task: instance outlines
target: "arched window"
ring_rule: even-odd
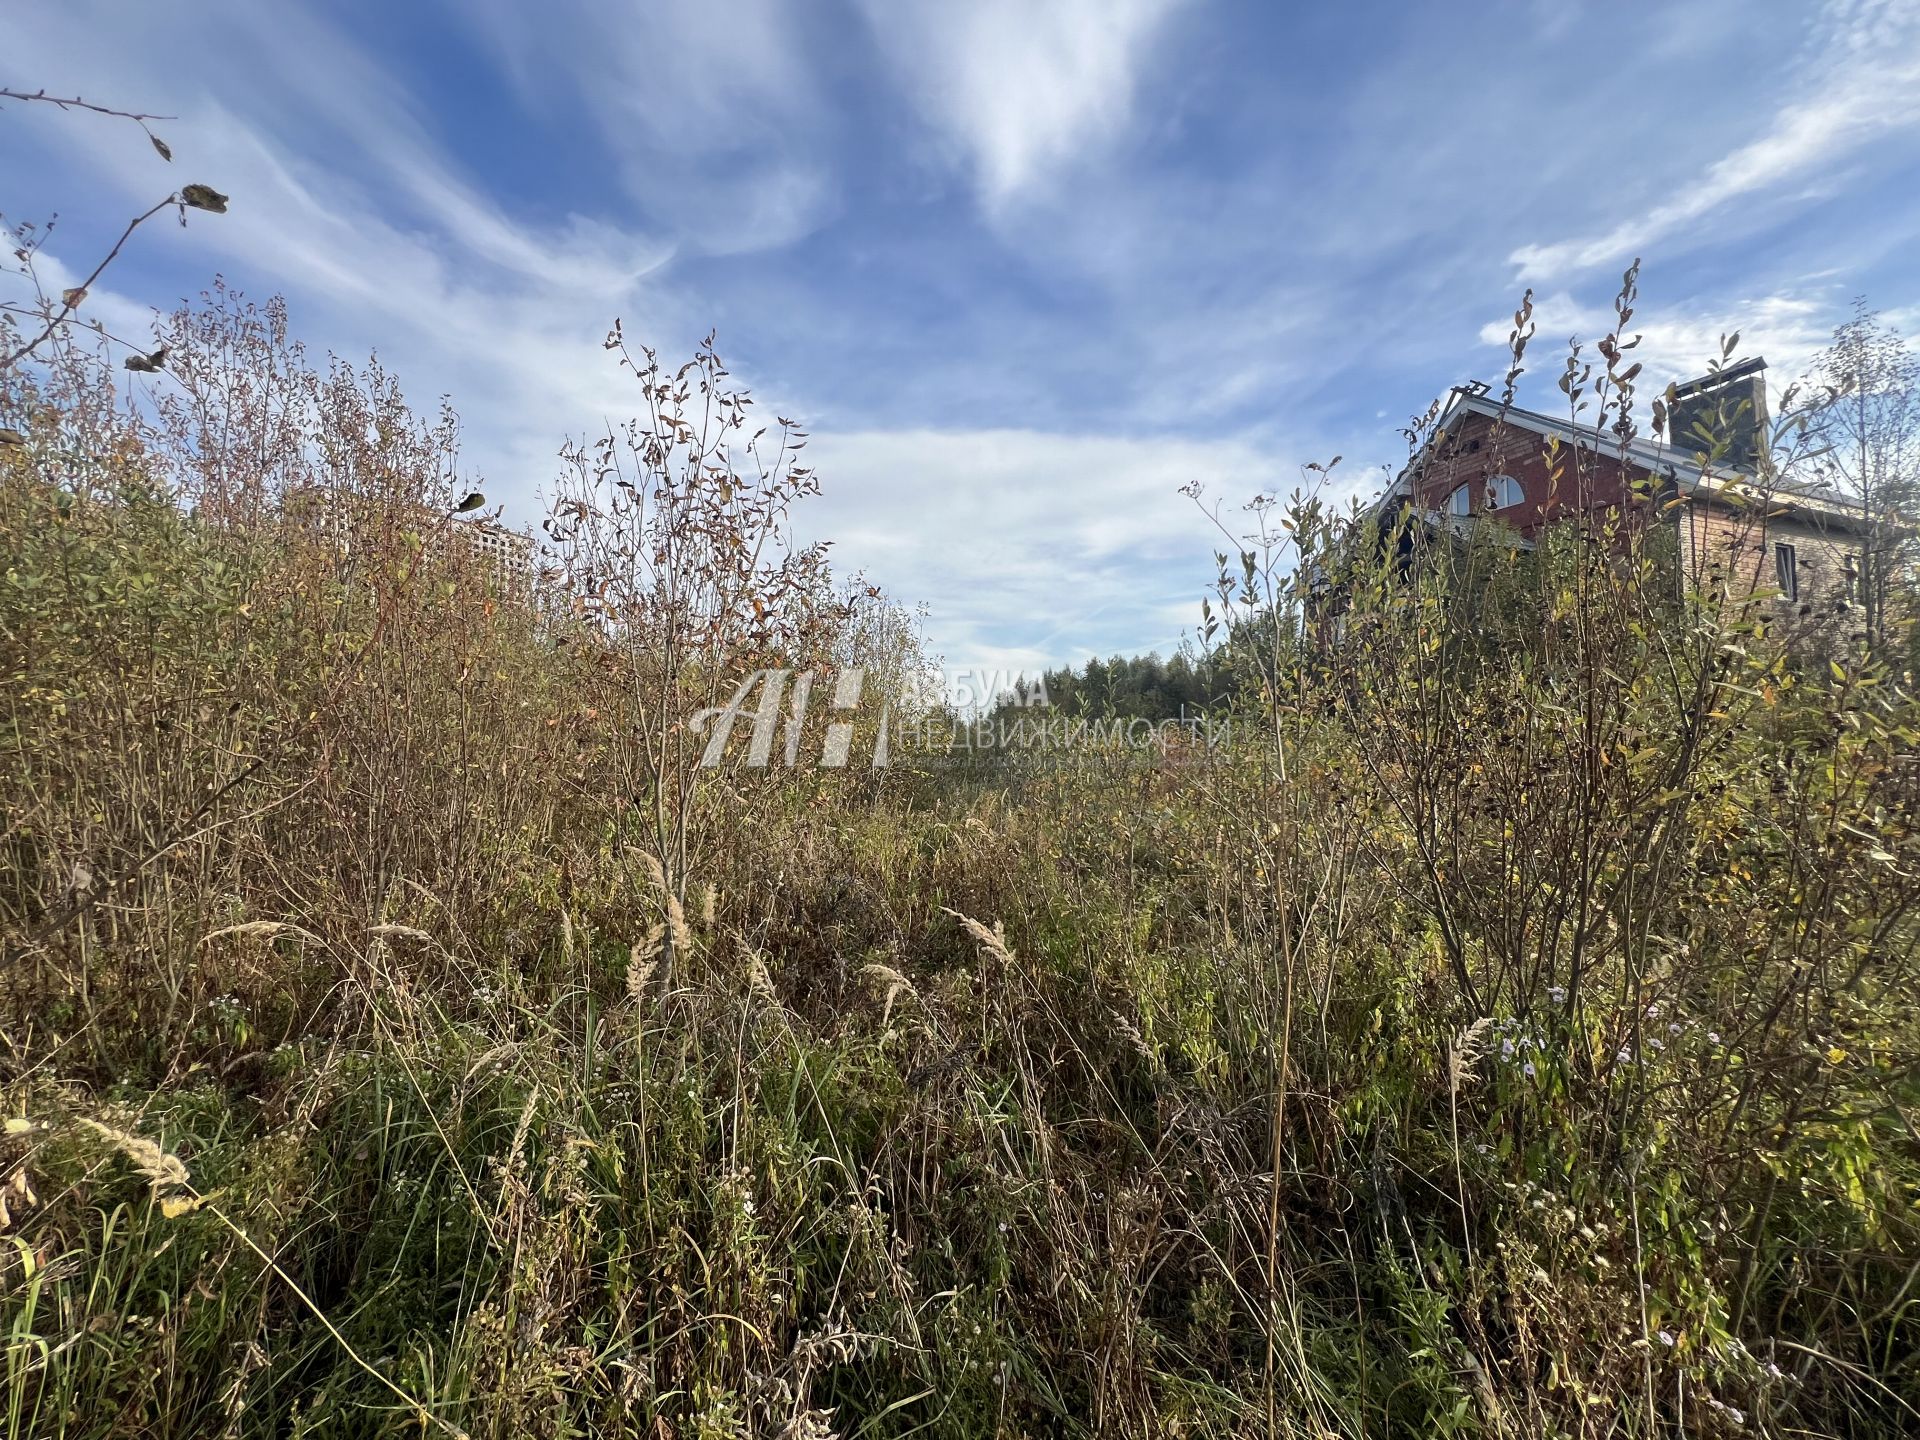
[[[1519,482],[1510,475],[1501,474],[1490,477],[1486,483],[1486,504],[1488,509],[1500,509],[1524,503],[1524,492]]]
[[[1448,515],[1465,517],[1481,510],[1497,510],[1524,503],[1524,492],[1519,482],[1512,476],[1502,474],[1489,477],[1483,481],[1470,481],[1455,488],[1446,498],[1443,508]]]

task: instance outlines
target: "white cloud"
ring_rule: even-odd
[[[1814,27],[1814,37],[1793,98],[1779,109],[1758,137],[1728,153],[1691,180],[1674,187],[1674,197],[1597,234],[1517,248],[1510,257],[1523,281],[1545,283],[1608,263],[1620,263],[1660,241],[1670,254],[1690,226],[1709,234],[1709,221],[1733,203],[1801,180],[1814,183],[1846,157],[1881,136],[1920,125],[1920,4],[1915,0],[1830,0]]]
[[[375,343],[418,402],[448,391],[466,419],[467,453],[513,521],[533,521],[561,439],[633,409],[631,387],[597,343],[613,315],[625,312],[631,334],[657,341],[668,356],[682,353],[702,329],[662,281],[671,250],[661,241],[564,214],[528,223],[490,202],[418,128],[381,72],[332,32],[316,28],[301,45],[342,77],[338,92],[304,96],[291,76],[285,87],[293,117],[269,103],[278,67],[296,71],[304,61],[263,49],[247,55],[253,79],[216,102],[203,92],[163,83],[179,52],[161,37],[58,76],[83,93],[165,96],[179,117],[165,128],[179,160],[169,168],[117,127],[31,121],[62,172],[87,176],[104,213],[192,174],[233,195],[231,214],[142,232],[143,260],[166,259],[193,274],[257,276],[290,295],[297,332],[352,357]],[[1210,578],[1214,537],[1178,488],[1196,476],[1235,496],[1274,480],[1271,454],[1237,439],[1182,441],[993,430],[875,429],[816,429],[811,454],[826,491],[798,514],[806,536],[832,538],[838,568],[863,569],[893,593],[929,605],[932,640],[955,664],[1027,669],[1119,649],[1173,648]],[[98,310],[139,334],[140,307],[102,290]],[[795,379],[757,389],[769,412],[792,404]],[[368,149],[315,146],[316,124],[368,143]],[[56,23],[35,40],[57,54],[69,38]]]
[[[205,63],[204,34],[160,13],[114,11],[120,44],[89,44],[102,19],[81,5],[11,14],[8,39],[50,88],[173,113],[159,126],[177,157],[166,166],[127,125],[30,106],[9,107],[9,131],[37,169],[14,168],[9,187],[46,195],[65,215],[42,265],[48,280],[89,270],[123,219],[182,181],[210,182],[233,198],[228,215],[195,215],[184,232],[163,216],[141,230],[87,308],[138,341],[147,328],[124,283],[133,272],[149,277],[148,299],[165,308],[180,291],[151,288],[154,273],[186,275],[193,291],[222,271],[261,297],[275,289],[289,296],[298,336],[354,359],[377,347],[419,406],[451,393],[465,418],[468,457],[516,522],[531,521],[561,440],[632,408],[632,388],[598,344],[615,315],[672,350],[685,348],[705,329],[660,282],[673,249],[660,239],[575,215],[512,216],[484,195],[416,124],[408,97],[372,59],[314,17],[291,9],[258,26],[247,4],[206,19],[224,33],[217,61]]]
[[[1198,623],[1198,599],[1209,588],[1219,536],[1179,488],[1197,478],[1232,502],[1282,478],[1276,457],[1242,440],[1143,439],[1030,430],[915,430],[817,432],[809,453],[826,487],[802,521],[811,533],[833,538],[840,564],[863,567],[890,591],[927,604],[930,634],[951,665],[1039,665],[1121,650],[1174,649],[1182,630]]]
[[[579,96],[624,193],[650,210],[670,216],[677,238],[704,254],[729,255],[778,248],[805,236],[832,215],[838,191],[819,154],[823,118],[830,113],[798,19],[805,11],[781,0],[739,0],[720,6],[705,0],[551,0],[534,7],[515,0],[450,0],[449,10],[461,23],[474,24],[529,110],[539,115],[570,103]]]
[[[1643,383],[1664,384],[1700,376],[1721,355],[1723,338],[1738,335],[1737,356],[1764,356],[1774,385],[1781,389],[1802,377],[1815,354],[1827,344],[1844,311],[1836,295],[1781,292],[1709,306],[1673,307],[1637,313],[1627,330],[1641,339],[1627,360],[1643,365]],[[1579,338],[1585,355],[1598,361],[1592,345],[1612,330],[1614,318],[1609,307],[1583,305],[1563,290],[1535,300],[1536,334],[1527,351],[1529,375],[1542,379],[1558,375],[1569,340]],[[1484,324],[1477,334],[1484,344],[1506,350],[1512,322],[1508,316]]]
[[[448,391],[466,418],[469,455],[517,522],[533,520],[561,438],[632,410],[632,389],[597,343],[613,316],[675,360],[717,319],[731,358],[786,356],[780,376],[743,373],[767,412],[821,417],[812,453],[826,492],[801,512],[807,535],[835,539],[835,562],[931,606],[933,640],[956,664],[1027,666],[1171,644],[1195,618],[1219,539],[1176,489],[1197,476],[1228,500],[1295,479],[1293,460],[1347,451],[1343,492],[1375,484],[1359,462],[1399,451],[1380,419],[1458,354],[1464,293],[1508,247],[1448,222],[1447,191],[1406,191],[1447,166],[1399,166],[1395,144],[1450,145],[1497,122],[1490,103],[1434,129],[1424,44],[1381,83],[1405,108],[1289,131],[1286,107],[1237,109],[1253,142],[1172,165],[1122,167],[1115,152],[1146,116],[1145,77],[1181,0],[863,1],[874,38],[782,0],[719,8],[691,0],[560,0],[537,11],[507,0],[446,0],[445,16],[474,106],[525,146],[495,159],[401,84],[402,66],[323,7],[208,0],[192,17],[105,0],[0,13],[0,47],[39,83],[181,116],[162,128],[180,159],[169,168],[117,123],[9,109],[0,128],[1,203],[44,194],[66,214],[54,259],[83,274],[102,251],[82,222],[133,214],[180,180],[205,180],[234,195],[232,214],[143,229],[125,268],[162,305],[222,270],[256,295],[283,289],[302,337],[355,358],[375,346],[419,402]],[[1645,317],[1647,369],[1660,379],[1698,373],[1725,329],[1768,357],[1779,380],[1825,339],[1848,281],[1802,274],[1749,304],[1683,305]],[[1857,132],[1794,107],[1862,107],[1847,85],[1864,76],[1882,90],[1908,50],[1850,10],[1819,33],[1838,80],[1793,90],[1780,120],[1766,91],[1738,102],[1766,109],[1776,150],[1723,162],[1722,191],[1811,175],[1801,156],[1818,136]],[[931,246],[914,223],[949,217],[923,185],[903,201],[900,131],[852,138],[853,123],[919,127],[857,86],[876,53],[976,190],[996,234],[1022,251],[1021,283],[1009,286],[980,227],[958,221]],[[844,202],[873,208],[832,238],[877,256],[870,292],[850,293],[847,268],[802,269],[775,255],[738,267],[686,260],[778,247],[833,220],[852,160],[874,165]],[[1607,313],[1555,292],[1543,301],[1534,380],[1554,339],[1604,334]],[[564,194],[592,214],[530,210],[544,143],[590,178]],[[138,332],[139,307],[101,288],[91,309]],[[1464,96],[1488,62],[1476,47],[1437,90]],[[1115,183],[1075,185],[1070,204],[1040,206],[1111,157]],[[474,39],[516,82],[507,88],[471,52]],[[1040,285],[1058,286],[1061,304],[1033,303]]]
[[[974,0],[960,5],[938,0],[862,0],[882,49],[923,115],[969,162],[984,204],[993,211],[1043,183],[1053,173],[1118,138],[1132,118],[1137,73],[1154,34],[1182,0]]]
[[[103,216],[190,177],[216,184],[234,198],[230,214],[141,232],[142,261],[205,277],[221,269],[290,296],[297,334],[353,358],[374,345],[419,402],[450,392],[464,417],[468,456],[515,522],[533,521],[561,439],[633,409],[631,386],[597,343],[616,313],[669,356],[683,353],[704,328],[663,281],[671,244],[579,216],[514,217],[490,200],[416,122],[406,97],[369,55],[308,16],[289,50],[239,20],[225,62],[245,83],[181,84],[198,39],[158,23],[109,51],[78,43],[93,20],[84,8],[43,14],[24,41],[35,55],[78,57],[47,72],[48,83],[143,104],[152,95],[179,117],[163,127],[178,159],[170,168],[119,126],[75,124],[62,115],[26,116],[52,176],[69,176]],[[826,489],[797,516],[807,536],[833,538],[839,568],[865,570],[894,594],[928,604],[933,642],[957,664],[1030,668],[1117,649],[1172,648],[1210,578],[1214,538],[1178,488],[1197,476],[1236,496],[1273,480],[1271,454],[1239,440],[1140,440],[1025,430],[817,429],[811,453]],[[143,308],[102,288],[95,308],[139,334]],[[81,248],[48,257],[56,281],[91,259]],[[769,412],[792,403],[792,382],[756,388]],[[311,69],[334,77],[325,87],[301,79]]]

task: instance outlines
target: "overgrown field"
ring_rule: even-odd
[[[7,1437],[395,1435],[717,1437],[1906,1435],[1920,1428],[1916,699],[1896,661],[1783,647],[1759,603],[1680,602],[1655,550],[1632,539],[1525,558],[1496,547],[1410,581],[1322,540],[1310,505],[1293,523],[1350,601],[1340,640],[1297,647],[1285,581],[1249,560],[1217,666],[1237,739],[1218,752],[1100,750],[961,769],[903,751],[886,770],[699,768],[691,718],[759,664],[864,664],[883,677],[921,664],[899,615],[778,541],[812,479],[790,456],[748,463],[746,406],[711,356],[675,375],[634,356],[637,428],[571,455],[548,535],[560,604],[530,604],[448,540],[459,483],[452,421],[419,422],[380,372],[308,367],[277,314],[222,297],[176,320],[161,407],[130,409],[83,351],[0,381],[0,634],[3,672],[0,1319]]]

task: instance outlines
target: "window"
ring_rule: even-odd
[[[1481,509],[1496,510],[1524,503],[1524,492],[1518,481],[1510,476],[1502,474],[1492,476],[1481,482],[1468,482],[1457,487],[1447,496],[1443,508],[1448,515],[1465,517]],[[1475,504],[1477,490],[1479,503]]]
[[[1783,598],[1789,601],[1798,600],[1797,564],[1794,545],[1782,542],[1775,545],[1774,552],[1777,584]]]
[[[1525,498],[1523,488],[1513,476],[1502,474],[1490,477],[1486,483],[1487,508],[1499,509],[1522,504]]]

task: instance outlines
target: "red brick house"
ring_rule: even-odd
[[[1859,506],[1829,490],[1789,484],[1773,473],[1765,442],[1768,430],[1763,360],[1753,359],[1680,386],[1671,394],[1670,439],[1619,434],[1503,403],[1477,382],[1452,390],[1429,437],[1369,513],[1383,533],[1406,522],[1429,534],[1463,538],[1483,532],[1527,550],[1546,527],[1582,521],[1618,534],[1633,526],[1672,526],[1682,586],[1739,595],[1775,589],[1782,609],[1804,616],[1838,616],[1852,605],[1869,518]]]

